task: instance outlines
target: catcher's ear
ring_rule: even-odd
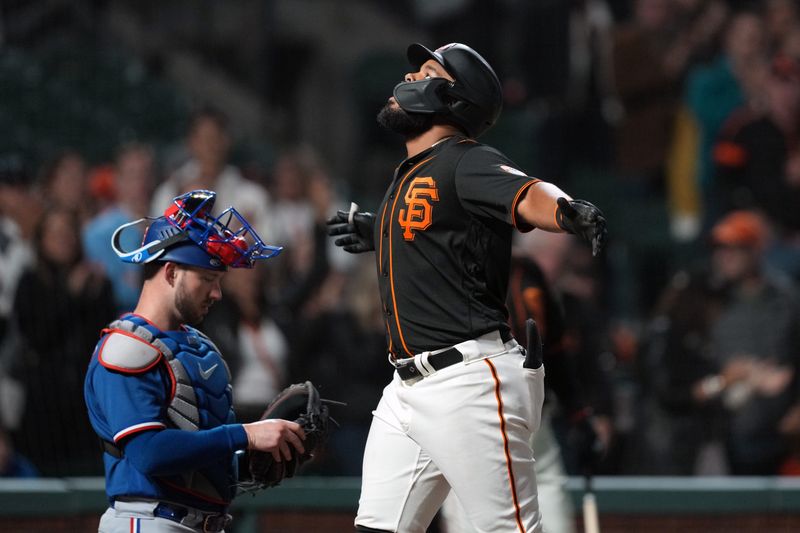
[[[162,273],[166,281],[170,286],[174,286],[177,276],[177,265],[172,262],[167,262],[164,267]]]

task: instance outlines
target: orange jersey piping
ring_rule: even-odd
[[[390,214],[389,227],[389,275],[391,292],[393,309],[398,332],[402,346],[409,357],[414,355],[407,347],[402,331],[396,302],[393,275],[393,261],[392,238],[393,226],[392,222],[394,215],[397,203],[400,198],[400,192],[404,183],[412,173],[424,164],[431,160],[436,156],[432,156],[414,165],[404,176],[396,189],[396,193]]]
[[[524,192],[533,185],[542,181],[541,179],[534,178],[529,182],[525,183],[518,191],[515,196],[512,202],[511,209],[512,224],[516,229],[517,225],[516,213],[517,211],[517,206]]]
[[[379,237],[380,240],[378,249],[377,262],[379,276],[383,274],[382,259],[383,237],[385,216],[389,203],[387,202],[384,206],[383,212],[381,214],[381,219]],[[391,332],[387,321],[385,324],[388,338],[388,352],[394,356],[393,351],[393,346]]]

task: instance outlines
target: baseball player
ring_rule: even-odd
[[[136,309],[107,326],[91,358],[85,382],[85,398],[91,423],[103,444],[107,495],[111,505],[101,518],[99,529],[102,533],[221,531],[232,521],[227,509],[233,497],[237,480],[236,451],[248,449],[270,452],[277,462],[290,457],[290,447],[302,452],[304,432],[298,424],[280,419],[241,425],[234,422],[229,371],[215,344],[191,325],[201,321],[212,304],[221,298],[220,281],[227,268],[250,268],[255,261],[275,256],[281,249],[264,244],[248,223],[232,206],[216,218],[211,215],[216,193],[199,189],[177,197],[160,218],[138,220],[119,226],[111,242],[122,261],[144,265],[145,280]],[[149,221],[141,247],[130,252],[119,249],[120,233],[132,225]]]
[[[407,54],[414,71],[395,87],[394,94],[377,116],[380,124],[404,137],[408,156],[397,168],[377,213],[339,211],[329,222],[331,235],[339,236],[334,243],[353,253],[376,250],[376,264],[387,334],[389,360],[396,370],[374,413],[365,452],[360,500],[354,526],[361,532],[423,533],[452,488],[474,528],[481,532],[523,532],[542,531],[530,439],[539,426],[544,392],[542,363],[530,357],[511,335],[505,307],[513,230],[529,231],[537,227],[549,231],[574,233],[591,242],[598,254],[606,239],[605,221],[600,210],[588,202],[572,199],[554,185],[529,176],[498,151],[474,140],[496,122],[502,103],[500,83],[491,66],[468,45],[454,43],[432,51],[418,43],[410,46]]]

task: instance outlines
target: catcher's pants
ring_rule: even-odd
[[[427,377],[404,382],[395,373],[375,411],[365,451],[359,508],[355,523],[369,528],[406,533],[424,533],[451,488],[467,510],[468,519],[479,533],[540,532],[541,526],[531,440],[539,426],[544,395],[544,367],[534,370],[523,368],[524,354],[514,339],[504,344],[496,332],[455,346],[467,361],[438,370]]]
[[[183,518],[181,523],[165,518],[155,516],[155,510],[160,502],[144,500],[130,502],[116,501],[113,508],[110,508],[101,516],[98,533],[195,533],[204,531],[204,513],[198,510],[190,509],[189,513]],[[224,530],[212,529],[212,531],[222,531]]]
[[[535,467],[539,499],[543,528],[546,533],[575,533],[575,512],[573,503],[566,489],[567,478],[563,464],[560,448],[553,432],[549,410],[546,405],[543,410],[541,427],[534,436],[532,445],[536,458]],[[441,515],[445,533],[474,533],[475,529],[467,522],[466,513],[454,493],[451,493],[444,502]]]

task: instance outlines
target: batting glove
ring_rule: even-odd
[[[327,220],[328,230],[328,236],[342,236],[334,241],[334,245],[342,247],[346,251],[350,253],[361,253],[375,250],[373,229],[375,224],[376,216],[374,213],[364,212],[357,212],[353,215],[352,224],[349,220],[350,214],[348,211],[339,210],[336,215]]]
[[[560,196],[557,200],[558,208],[556,212],[556,220],[559,226],[565,231],[579,236],[592,245],[593,256],[597,256],[605,246],[607,238],[606,220],[601,210],[586,200],[569,200]]]

